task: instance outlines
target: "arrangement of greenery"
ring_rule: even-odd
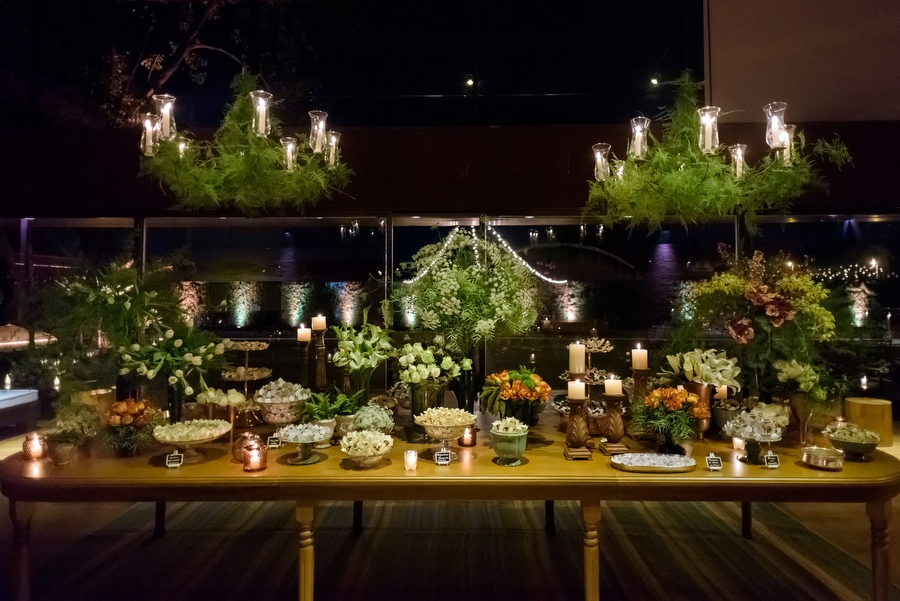
[[[351,431],[360,430],[368,430],[381,431],[389,433],[392,429],[394,425],[394,421],[392,412],[381,407],[375,406],[370,404],[362,407],[358,410],[351,426]]]
[[[368,323],[368,308],[363,311],[363,323],[358,331],[351,326],[343,323],[339,326],[332,327],[337,337],[337,350],[334,354],[332,360],[335,366],[348,368],[356,390],[367,390],[373,370],[393,355],[394,350],[391,338],[390,331],[373,324]]]
[[[698,396],[683,389],[669,388],[658,388],[653,390],[645,397],[636,401],[632,405],[632,423],[635,429],[642,431],[651,431],[664,434],[670,441],[677,442],[693,439],[696,435],[696,419],[701,419],[709,416],[709,410],[707,406],[705,413],[700,405]]]
[[[704,351],[698,348],[692,351],[667,356],[667,360],[672,371],[663,370],[656,375],[663,381],[670,384],[682,381],[698,383],[709,386],[727,386],[736,391],[741,391],[741,385],[736,379],[741,370],[737,365],[737,358],[729,359],[725,351],[720,352],[715,349],[708,349]]]
[[[154,156],[144,157],[143,170],[170,188],[184,208],[195,210],[234,206],[249,216],[270,208],[301,208],[315,204],[322,197],[330,198],[333,191],[342,190],[349,182],[352,171],[338,160],[334,166],[326,166],[320,155],[308,151],[307,136],[295,133],[298,152],[294,169],[290,172],[284,167],[284,148],[271,137],[258,137],[250,128],[254,107],[249,92],[258,89],[257,77],[250,75],[238,75],[234,84],[236,96],[212,142],[196,141],[180,149],[178,140],[161,142]],[[281,124],[270,116],[274,138],[281,135]]]
[[[392,317],[394,304],[405,314],[415,314],[417,326],[441,334],[447,347],[454,355],[470,358],[477,344],[501,336],[522,334],[532,327],[538,315],[538,306],[534,276],[514,252],[498,244],[478,237],[467,229],[455,228],[443,242],[422,247],[413,257],[412,263],[400,266],[413,276],[395,286],[392,301],[384,310],[386,320]]]
[[[522,417],[522,413],[516,410],[516,406],[527,405],[530,413],[531,408],[542,409],[544,404],[548,402],[551,386],[538,375],[521,365],[518,371],[504,371],[487,376],[480,398],[480,407],[482,411],[486,411],[501,417],[515,416]]]
[[[51,441],[65,443],[80,444],[87,439],[96,436],[103,425],[96,408],[77,402],[62,403],[56,402],[53,406],[56,412],[54,423],[55,432],[51,436]]]
[[[446,382],[459,376],[462,370],[471,370],[473,360],[465,358],[458,364],[443,346],[435,344],[427,347],[417,342],[413,344],[406,343],[399,351],[398,360],[400,369],[399,374],[401,382],[408,384],[416,384],[426,381]]]
[[[820,378],[819,384],[832,398],[837,386],[822,355],[823,346],[834,341],[839,330],[849,329],[849,314],[838,310],[841,301],[820,283],[815,282],[804,266],[791,263],[782,256],[766,257],[757,250],[750,259],[736,260],[725,245],[720,245],[720,252],[729,269],[702,281],[683,283],[675,306],[672,341],[673,348],[708,344],[712,338],[724,336],[726,351],[738,359],[743,371],[735,374],[754,396],[785,390],[787,381],[778,379],[776,362],[793,360],[814,370]]]
[[[597,217],[608,226],[627,221],[630,227],[642,224],[657,230],[666,217],[676,217],[685,225],[724,215],[742,215],[749,229],[754,232],[756,214],[763,211],[787,212],[795,198],[812,187],[825,187],[826,183],[814,168],[813,155],[841,167],[852,161],[846,146],[837,137],[832,141],[818,140],[812,146],[812,156],[806,152],[808,147],[802,132],[797,132],[790,161],[767,155],[757,165],[744,164],[742,177],[735,177],[734,168],[719,154],[705,156],[699,146],[700,124],[697,110],[700,106],[699,94],[704,84],[694,81],[688,72],[670,84],[676,87],[674,105],[665,112],[662,140],[649,136],[649,152],[646,160],[611,158],[614,174],[601,181],[592,181],[584,215]]]
[[[350,396],[337,390],[333,392],[317,393],[311,393],[312,398],[306,401],[301,416],[301,421],[308,423],[316,421],[333,419],[337,415],[353,415],[360,409],[359,400],[362,395],[360,391]]]

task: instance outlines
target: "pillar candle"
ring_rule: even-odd
[[[302,323],[297,330],[297,342],[310,342],[311,338],[311,329],[305,327]]]
[[[321,331],[327,329],[326,321],[326,317],[320,315],[312,318],[312,330],[317,331]]]
[[[719,399],[723,400],[728,398],[728,386],[723,385],[716,388],[716,394],[714,395],[714,399]]]
[[[648,369],[648,351],[645,349],[641,349],[639,342],[636,348],[632,350],[632,369]]]
[[[257,109],[257,134],[264,137],[267,133],[267,109],[265,100],[259,98]]]
[[[605,394],[610,395],[622,395],[622,381],[615,379],[615,377],[611,375],[610,378],[604,381],[605,389]]]
[[[707,116],[706,115],[703,119],[704,131],[704,153],[708,154],[713,152],[712,140],[713,136],[713,121],[711,117]]]
[[[166,103],[162,108],[161,113],[161,134],[164,139],[168,140],[170,136],[170,124],[171,104]]]
[[[578,374],[585,373],[585,345],[578,342],[576,342],[569,345],[569,373],[576,373]]]
[[[411,471],[415,471],[417,468],[417,462],[418,454],[416,450],[405,450],[404,453],[404,466],[405,470]]]
[[[576,400],[585,399],[585,384],[578,380],[568,382],[568,398]]]

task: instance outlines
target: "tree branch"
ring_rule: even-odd
[[[197,42],[191,48],[188,52],[188,55],[195,50],[203,49],[218,52],[224,54],[243,67],[249,67],[246,63],[235,55],[228,51],[220,47],[207,45]]]

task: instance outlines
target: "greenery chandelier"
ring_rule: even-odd
[[[772,152],[754,166],[745,162],[746,145],[738,144],[727,147],[730,158],[727,162],[722,155],[718,135],[718,107],[699,107],[698,95],[703,86],[686,73],[673,83],[677,88],[674,106],[666,111],[662,140],[655,139],[649,129],[650,119],[639,117],[631,120],[632,134],[625,160],[608,156],[610,144],[594,144],[595,180],[590,183],[589,197],[584,212],[584,216],[597,218],[606,225],[627,222],[630,227],[645,225],[652,231],[659,228],[665,218],[674,217],[686,225],[718,216],[742,215],[750,232],[756,230],[756,214],[763,211],[787,212],[795,198],[812,187],[825,187],[826,183],[814,168],[813,155],[833,163],[839,168],[852,161],[847,148],[839,139],[816,141],[809,155],[803,134],[784,122],[785,103],[774,102],[764,108],[767,115],[766,140]]]
[[[271,94],[257,89],[256,76],[240,75],[235,82],[236,95],[212,141],[195,141],[177,133],[174,118],[174,96],[155,95],[156,113],[143,114],[141,145],[144,173],[153,176],[173,192],[182,207],[193,210],[235,207],[249,216],[270,209],[302,209],[344,188],[349,182],[352,171],[340,161],[339,144],[340,134],[325,128],[326,112],[310,111],[311,129],[309,136],[283,137],[277,143],[270,135],[281,136],[281,124],[272,114]]]

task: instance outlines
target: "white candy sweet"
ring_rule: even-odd
[[[299,443],[318,442],[324,440],[330,436],[330,429],[316,424],[301,424],[299,425],[286,425],[276,432],[276,436],[280,437],[283,441],[294,443]]]

